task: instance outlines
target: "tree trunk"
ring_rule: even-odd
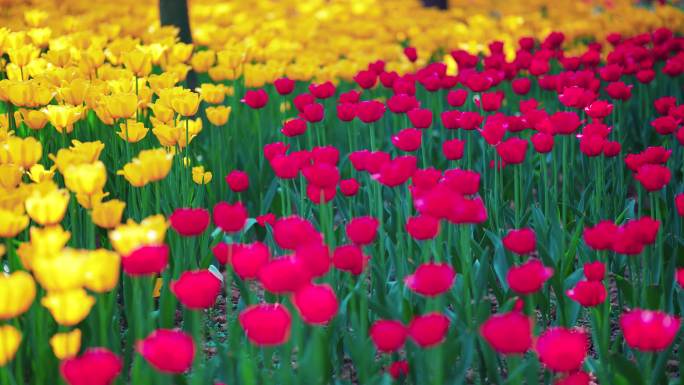
[[[161,25],[172,25],[179,28],[179,37],[181,42],[191,44],[192,42],[192,38],[190,26],[187,0],[159,0],[159,12]],[[196,87],[196,76],[194,71],[190,70],[187,75],[186,80],[187,87],[192,90]]]
[[[423,0],[423,2],[424,6],[429,7],[436,7],[443,10],[446,10],[448,6],[447,4],[447,0]]]

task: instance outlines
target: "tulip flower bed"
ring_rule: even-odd
[[[0,385],[229,384],[677,384],[684,365],[680,319],[684,303],[684,180],[684,13],[672,7],[634,8],[627,4],[596,13],[589,3],[566,9],[619,32],[605,34],[564,18],[560,8],[536,8],[489,19],[479,14],[467,21],[474,31],[465,45],[438,37],[461,13],[423,10],[409,2],[397,6],[398,27],[363,1],[350,8],[365,22],[344,27],[345,9],[335,2],[297,10],[318,20],[310,47],[288,34],[269,45],[280,24],[297,17],[287,5],[256,2],[255,9],[230,3],[201,3],[192,14],[197,46],[176,43],[174,29],[150,27],[149,4],[84,12],[80,2],[65,2],[64,9],[7,7],[12,20],[0,36],[0,228]],[[244,47],[221,35],[223,26],[241,37],[252,13],[266,24]],[[324,31],[336,31],[342,43],[364,38],[375,23],[388,29],[352,48],[326,46]],[[76,23],[104,23],[109,12],[115,21],[79,31]],[[197,90],[187,89],[190,68],[198,78]],[[522,19],[539,29],[514,29]],[[220,21],[231,10],[238,14],[231,23]],[[430,40],[415,31],[429,31]]]

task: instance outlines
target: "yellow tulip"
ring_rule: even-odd
[[[98,249],[89,252],[84,266],[85,278],[85,287],[90,290],[97,293],[103,293],[113,290],[117,285],[119,278],[120,262],[121,264],[120,256],[115,252],[104,249]]]
[[[192,44],[179,43],[173,45],[169,54],[169,58],[175,63],[180,63],[185,62],[189,59],[192,54],[194,48]]]
[[[69,85],[68,87],[60,88],[58,91],[58,100],[64,103],[77,106],[84,103],[89,92],[91,87],[91,81],[84,79],[74,79]]]
[[[144,169],[144,165],[138,161],[134,159],[134,161],[125,164],[122,169],[117,171],[117,175],[123,176],[132,186],[137,187],[141,187],[146,185],[149,181],[148,177]]]
[[[0,186],[6,189],[13,189],[17,187],[21,182],[23,173],[20,167],[14,164],[8,163],[10,164],[0,164]]]
[[[164,179],[168,174],[171,168],[172,164],[173,155],[161,148],[158,149],[144,150],[139,153],[137,159],[142,167],[142,171],[148,180],[152,182]]]
[[[42,145],[39,141],[32,137],[23,138],[15,137],[10,137],[2,147],[5,152],[6,150],[7,158],[7,162],[16,164],[26,170],[35,165],[42,155]]]
[[[198,109],[200,101],[199,94],[192,92],[187,92],[182,95],[175,98],[171,100],[171,106],[175,112],[182,116],[187,117],[195,115]]]
[[[65,248],[56,255],[51,257],[43,256],[39,256],[33,259],[32,264],[33,272],[37,282],[45,289],[49,291],[63,291],[81,288],[85,283],[85,271],[84,266],[87,259],[86,253],[75,249]]]
[[[215,85],[210,83],[203,83],[199,90],[203,100],[209,103],[214,104],[219,104],[223,102],[225,98],[227,92],[227,88],[224,84],[219,84]]]
[[[123,54],[122,58],[124,66],[135,74],[136,76],[141,77],[147,76],[152,70],[152,59],[151,55],[147,52],[138,49]]]
[[[148,79],[148,83],[155,94],[159,94],[160,90],[174,87],[178,80],[177,76],[173,73],[167,72],[157,75],[150,75]]]
[[[72,165],[88,163],[93,163],[97,161],[104,147],[103,143],[99,141],[89,142],[81,142],[73,139],[71,148],[65,149],[61,149],[58,151],[56,156],[51,154],[48,156],[55,164],[60,173],[64,174],[67,168]]]
[[[212,179],[212,173],[209,171],[205,171],[203,166],[197,166],[192,168],[192,177],[193,181],[197,184],[208,184]]]
[[[116,227],[121,222],[121,218],[126,205],[126,203],[117,199],[113,199],[103,203],[94,204],[91,216],[93,223],[102,228],[109,229]]]
[[[215,107],[209,107],[205,109],[206,116],[210,123],[216,126],[221,126],[227,123],[231,113],[232,108],[224,106],[217,106]]]
[[[70,134],[73,130],[73,124],[81,118],[82,114],[82,108],[68,105],[49,105],[42,111],[47,115],[48,119],[55,129],[60,133],[65,132]]]
[[[128,119],[135,116],[138,106],[138,98],[136,94],[132,93],[120,93],[108,96],[104,99],[105,101],[106,108],[111,116],[115,119],[122,119],[120,118]]]
[[[77,193],[76,196],[77,201],[84,209],[89,210],[93,209],[94,206],[100,203],[103,199],[109,195],[110,193],[99,190],[92,194]]]
[[[20,47],[8,49],[7,52],[10,58],[10,61],[20,67],[24,67],[32,60],[36,58],[40,55],[40,49],[34,46],[29,44],[30,45],[23,45]]]
[[[5,365],[13,359],[18,349],[22,339],[22,335],[20,331],[14,327],[10,325],[2,325],[0,328],[0,341],[3,341],[0,344],[0,367]]]
[[[100,161],[89,164],[82,164],[69,166],[65,171],[64,176],[65,186],[71,191],[78,194],[91,195],[102,190],[106,182],[106,177],[107,177],[105,165]]]
[[[155,118],[161,122],[166,123],[171,123],[174,117],[174,110],[171,108],[159,102],[157,102],[150,105],[150,109],[151,109],[153,113]]]
[[[69,202],[70,197],[68,191],[64,189],[58,189],[38,188],[26,199],[25,204],[26,211],[33,221],[45,226],[57,224],[63,219]]]
[[[209,68],[213,66],[216,60],[216,56],[214,51],[210,50],[205,50],[197,52],[192,56],[191,60],[191,64],[195,72],[202,73],[208,72]]]
[[[42,257],[54,257],[62,250],[70,239],[71,233],[63,229],[59,224],[55,226],[42,227],[31,227],[30,232],[30,242],[35,253]],[[31,269],[30,265],[25,268]]]
[[[22,120],[30,129],[35,130],[39,130],[45,127],[48,121],[48,117],[44,111],[38,110],[24,110],[21,114]]]
[[[117,132],[118,136],[130,143],[136,143],[145,138],[149,130],[150,129],[146,128],[142,122],[137,122],[133,120],[129,120],[125,123],[121,123],[119,126],[121,131]]]
[[[6,238],[10,238],[14,237],[22,231],[28,226],[29,218],[25,215],[11,211],[0,208],[0,237]]]
[[[61,292],[48,292],[46,296],[41,299],[41,304],[48,309],[55,320],[59,325],[66,326],[73,326],[84,320],[88,315],[92,307],[95,303],[95,299],[86,293],[84,289],[80,288]]]
[[[35,183],[40,183],[47,180],[52,180],[54,173],[56,169],[56,166],[51,167],[49,170],[46,170],[43,165],[39,164],[34,164],[36,165],[31,166],[27,173],[31,181]]]
[[[140,224],[130,219],[124,224],[119,225],[113,230],[109,232],[109,239],[115,251],[124,256],[129,254],[136,249],[144,245],[153,245],[163,243],[168,225],[164,216],[160,215],[156,215],[145,218]]]
[[[81,340],[82,334],[80,329],[74,329],[74,331],[68,332],[57,333],[50,338],[49,342],[54,354],[59,360],[63,360],[74,357],[78,354],[81,346]]]
[[[16,271],[9,275],[5,274],[0,275],[0,320],[7,320],[20,316],[28,310],[34,301],[36,294],[36,287],[33,278],[29,273],[22,271]]]

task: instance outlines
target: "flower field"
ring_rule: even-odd
[[[678,6],[625,1],[455,0],[445,12],[409,0],[189,1],[189,14],[193,43],[181,43],[179,28],[160,25],[158,1],[0,1],[0,385],[61,385],[469,384],[640,385],[679,384],[684,362],[680,316],[684,307],[684,13]]]

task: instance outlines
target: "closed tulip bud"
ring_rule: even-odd
[[[81,344],[81,338],[82,334],[80,329],[74,329],[74,331],[58,333],[52,336],[49,341],[50,345],[55,356],[60,360],[68,359],[76,356],[80,350]]]
[[[224,106],[217,106],[213,107],[209,107],[205,109],[206,116],[210,123],[216,126],[221,126],[225,125],[228,121],[231,113],[232,108]]]
[[[48,121],[48,117],[44,111],[40,110],[26,110],[21,113],[23,122],[32,130],[40,130],[45,127]]]
[[[195,354],[195,345],[191,336],[180,330],[158,329],[137,344],[137,350],[153,368],[163,373],[180,374],[188,370],[192,365]]]
[[[142,166],[142,170],[147,180],[152,182],[164,179],[168,174],[171,168],[172,164],[173,155],[162,148],[156,148],[158,149],[144,150],[139,153],[137,158]]]
[[[73,289],[71,290],[56,292],[50,292],[41,299],[41,304],[48,309],[57,323],[63,326],[73,326],[84,320],[88,315],[95,302],[94,298],[86,293],[85,289]]]
[[[358,217],[353,219],[347,224],[345,229],[348,238],[354,243],[358,245],[366,245],[372,243],[376,236],[379,224],[379,221],[375,218],[368,216],[363,217]]]
[[[121,262],[121,257],[116,253],[112,251],[104,249],[99,249],[87,252],[87,258],[83,264],[84,284],[87,289],[97,293],[103,293],[111,291],[117,286],[119,279],[119,274]]]
[[[350,179],[341,180],[339,186],[340,184],[340,192],[345,196],[352,196],[356,195],[358,191],[360,186],[358,181],[354,178],[350,178]]]
[[[31,275],[23,271],[16,271],[9,275],[3,274],[0,278],[0,297],[7,299],[0,304],[0,319],[5,320],[14,318],[26,312],[30,307],[35,299],[36,291],[35,283]]]
[[[322,325],[329,323],[338,311],[338,302],[336,294],[330,286],[326,284],[318,285],[309,284],[298,290],[293,296],[293,302],[303,320],[309,324]]]
[[[122,369],[123,365],[122,360],[116,355],[110,351],[104,348],[90,348],[81,355],[77,357],[64,360],[60,367],[60,372],[62,376],[69,385],[111,385]]]
[[[232,205],[226,202],[219,202],[214,206],[213,213],[213,221],[222,231],[230,233],[239,231],[243,228],[248,216],[247,210],[240,201]]]
[[[205,170],[203,166],[192,167],[192,178],[194,183],[201,185],[208,184],[212,180],[213,176],[212,172]]]
[[[250,90],[246,92],[244,97],[241,101],[246,104],[253,109],[258,109],[262,108],[267,104],[269,97],[265,90],[261,89],[256,90]]]
[[[0,367],[4,366],[13,359],[18,349],[22,339],[22,335],[20,331],[13,326],[9,325],[2,325],[0,328],[0,341],[4,341],[0,346]]]
[[[502,239],[505,248],[517,254],[522,255],[529,254],[536,250],[536,235],[532,229],[524,228],[526,229],[513,230],[509,231],[507,235]]]
[[[195,115],[197,111],[199,106],[200,100],[199,94],[192,92],[187,92],[173,98],[171,101],[171,106],[175,112],[184,117],[189,117]]]
[[[224,178],[229,187],[233,192],[241,192],[246,191],[249,187],[249,177],[247,173],[243,171],[239,170],[233,170]]]

